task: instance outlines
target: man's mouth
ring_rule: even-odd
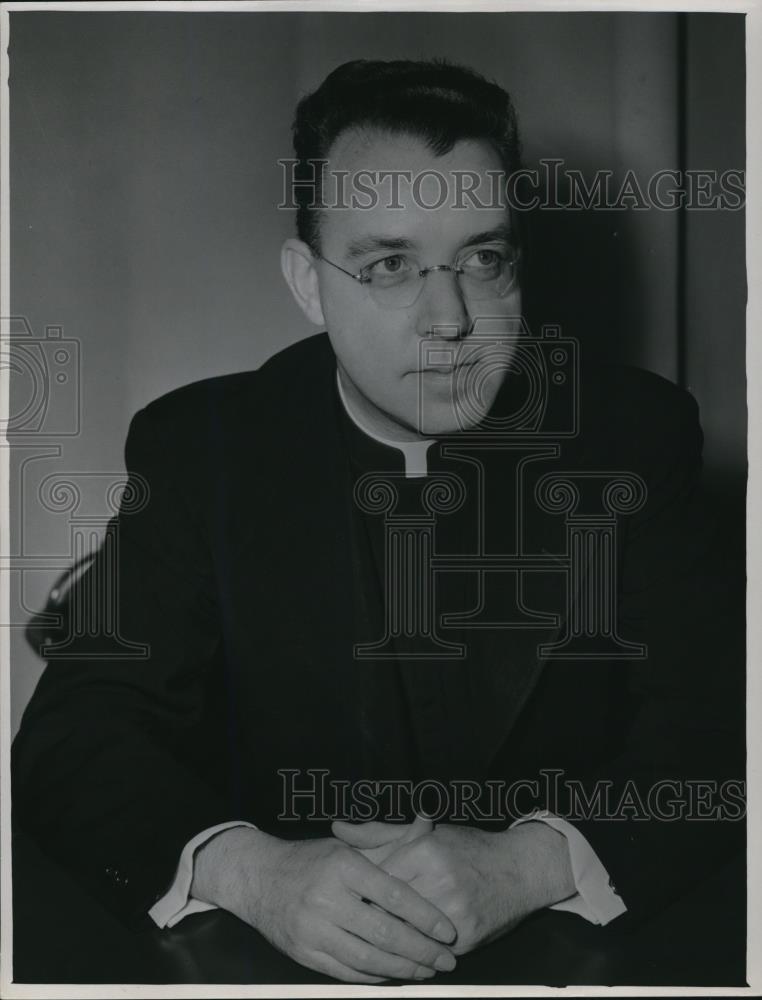
[[[462,369],[473,366],[478,359],[473,355],[453,363],[443,364],[429,364],[417,370],[417,373],[424,374],[435,374],[450,375],[455,373]]]
[[[430,366],[421,370],[421,374],[438,374],[447,375],[455,373],[462,368],[470,366],[470,363],[464,363],[451,366]]]

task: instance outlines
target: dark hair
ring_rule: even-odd
[[[423,139],[436,155],[444,155],[461,139],[480,139],[489,142],[499,155],[504,170],[509,175],[520,168],[521,150],[515,111],[509,93],[473,70],[441,60],[419,61],[379,61],[355,60],[341,65],[328,76],[317,90],[299,101],[293,127],[294,148],[297,161],[294,178],[308,183],[295,185],[298,237],[317,251],[319,247],[318,213],[314,206],[318,201],[308,184],[321,176],[315,161],[327,160],[330,147],[343,131],[356,127],[373,127],[392,132],[408,134]]]

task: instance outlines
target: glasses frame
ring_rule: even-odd
[[[419,284],[417,293],[411,302],[406,305],[396,306],[382,306],[382,308],[408,308],[415,304],[420,296],[426,276],[431,272],[444,271],[449,271],[458,276],[463,274],[465,269],[457,265],[457,258],[450,264],[442,264],[432,265],[418,270],[418,277],[424,279]],[[366,287],[370,295],[371,279],[363,275],[364,268],[355,274],[321,254],[315,253],[316,259],[323,261],[358,282],[362,287]],[[509,262],[514,265],[518,264],[521,258],[521,248],[515,248],[514,252],[515,256]],[[514,280],[506,291],[498,298],[504,298],[515,285],[515,277]],[[488,297],[477,301],[489,301]],[[379,305],[378,300],[373,298]]]

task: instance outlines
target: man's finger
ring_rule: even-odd
[[[453,942],[457,936],[454,925],[444,913],[401,880],[386,873],[358,853],[356,865],[348,866],[345,877],[345,886],[360,897],[367,899],[388,912],[406,921],[425,934],[447,944]]]
[[[380,976],[370,976],[351,968],[328,954],[321,953],[317,961],[309,965],[317,971],[341,981],[352,983],[375,984],[384,982],[386,977]]]
[[[327,935],[323,948],[338,961],[362,974],[402,980],[427,979],[435,976],[435,970],[411,960],[385,951],[338,927],[333,927]],[[452,953],[447,953],[447,958],[441,962],[442,971],[451,971],[457,963]]]
[[[409,960],[434,972],[439,961],[439,971],[451,967],[451,955],[448,948],[410,925],[375,905],[354,900],[336,921],[337,925],[369,943],[389,953]]]
[[[426,874],[422,867],[421,859],[417,851],[411,850],[407,851],[387,850],[381,857],[379,852],[366,852],[375,856],[368,859],[393,877],[409,884],[417,877]]]
[[[425,817],[417,816],[412,824],[394,824],[374,821],[365,823],[354,824],[339,820],[332,823],[332,831],[335,837],[354,847],[362,849],[370,849],[393,844],[397,847],[409,842],[433,830],[433,822]]]
[[[375,865],[384,868],[386,860],[396,853],[399,847],[404,846],[401,841],[393,841],[385,845],[376,848],[362,849],[357,849],[361,854]]]
[[[332,831],[334,836],[351,846],[361,849],[372,849],[401,841],[410,824],[393,824],[381,822],[371,822],[355,824],[339,820],[332,823]]]

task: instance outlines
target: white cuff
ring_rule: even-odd
[[[159,927],[172,927],[185,917],[192,914],[217,909],[215,905],[191,897],[190,892],[194,871],[194,853],[205,843],[215,835],[227,829],[241,826],[257,829],[253,825],[244,821],[230,821],[207,829],[198,834],[189,841],[183,849],[172,885],[169,889],[149,910],[149,915]]]
[[[577,894],[568,899],[553,905],[550,909],[575,913],[594,924],[605,925],[628,910],[624,902],[617,893],[605,868],[586,838],[571,824],[547,811],[537,811],[515,821],[511,828],[525,822],[542,821],[564,835],[567,840]]]

